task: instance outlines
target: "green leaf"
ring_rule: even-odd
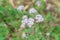
[[[4,37],[0,35],[0,40],[4,40]]]
[[[46,16],[46,20],[49,21],[51,20],[51,13],[49,11]]]

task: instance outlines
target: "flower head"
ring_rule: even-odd
[[[21,10],[20,11],[24,9],[24,7],[25,6],[21,5],[17,7],[17,10]]]
[[[27,15],[24,15],[22,18],[22,23],[27,23],[28,18]]]
[[[38,11],[36,9],[32,8],[30,8],[29,11],[29,13],[36,13]]]
[[[27,19],[23,20],[22,19],[22,23],[20,27],[22,28],[26,28],[25,27],[27,23]]]
[[[49,34],[51,33],[46,33],[47,36],[51,35]]]
[[[25,28],[25,23],[23,23],[19,26],[22,28]]]
[[[27,15],[24,15],[22,18],[22,23],[20,27],[23,28],[25,28],[25,26],[27,23],[28,19]]]
[[[40,4],[40,1],[39,0],[34,4],[37,5],[39,8]]]
[[[44,21],[43,17],[41,16],[43,15],[37,14],[35,18],[36,20],[36,22],[40,22]]]
[[[28,19],[28,17],[29,16],[25,15],[21,18],[24,20],[24,19]]]
[[[32,27],[32,26],[34,23],[34,19],[33,18],[29,18],[27,23],[28,27]]]
[[[26,33],[24,31],[22,34],[22,38],[26,38]]]
[[[21,20],[23,21],[21,22],[26,24],[28,20],[29,19],[24,19],[26,20]]]

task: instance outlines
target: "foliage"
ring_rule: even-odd
[[[60,25],[59,25],[60,23],[59,22],[60,22],[60,18],[59,17],[56,17],[54,16],[52,17],[51,12],[49,12],[46,15],[44,14],[44,9],[45,9],[44,2],[43,0],[41,0],[41,3],[42,3],[41,8],[39,8],[40,11],[39,12],[41,12],[42,15],[43,15],[44,19],[46,20],[43,22],[42,23],[36,23],[34,24],[34,28],[26,28],[20,31],[20,30],[18,36],[16,36],[16,33],[13,30],[14,28],[16,28],[16,30],[19,30],[20,27],[20,24],[21,24],[22,18],[23,15],[27,15],[30,16],[27,11],[19,11],[18,10],[11,7],[11,5],[7,2],[7,0],[2,0],[2,3],[0,4],[0,40],[4,40],[6,36],[9,35],[10,31],[12,35],[12,40],[60,40]],[[25,38],[23,39],[23,38],[21,38],[22,32],[25,31],[27,35],[27,38]],[[46,36],[46,33],[50,33],[50,36]],[[55,17],[56,19],[53,20],[53,17]],[[57,15],[59,15],[60,16],[59,13],[57,12]],[[54,22],[54,20],[57,20],[57,22]],[[34,8],[38,8],[34,6]],[[55,10],[57,10],[56,8]],[[52,23],[50,23],[51,21]],[[3,5],[3,4],[5,4]],[[8,24],[6,25],[6,24]],[[57,24],[55,25],[55,24]],[[32,34],[30,35],[30,34]],[[34,16],[34,15],[33,15]],[[16,36],[16,37],[15,36]]]

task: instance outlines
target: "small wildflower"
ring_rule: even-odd
[[[32,8],[30,8],[29,11],[29,13],[36,13],[38,11],[36,9]]]
[[[20,11],[24,9],[24,7],[25,6],[21,5],[17,7],[17,10],[21,10]]]
[[[41,16],[43,15],[37,14],[35,18],[36,20],[36,22],[40,22],[44,21],[43,17]]]
[[[22,23],[20,27],[23,28],[25,28],[25,23]]]
[[[27,23],[28,18],[25,14],[22,18],[22,23]]]
[[[25,14],[22,18],[23,20],[28,18],[27,14],[26,16]]]
[[[20,27],[23,28],[25,28],[25,26],[28,20],[28,18],[25,14],[22,18],[22,23]]]
[[[22,23],[20,27],[23,28],[25,28],[25,26],[27,22],[26,18],[25,20],[22,20]]]
[[[51,35],[49,34],[51,33],[46,33],[47,36]]]
[[[28,20],[29,19],[24,19],[26,20],[21,20],[23,21],[21,22],[26,24]]]
[[[40,4],[40,1],[39,0],[34,4],[37,5],[39,8]]]
[[[33,18],[29,18],[29,21],[33,21],[34,23],[34,19]]]
[[[31,28],[34,23],[34,19],[33,18],[29,18],[28,21],[27,25],[29,25],[27,26]]]
[[[7,25],[5,24],[4,25],[7,29]]]
[[[22,38],[26,38],[26,33],[24,31],[22,34]]]

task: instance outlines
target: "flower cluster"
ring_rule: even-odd
[[[20,26],[21,28],[25,28],[26,25],[30,28],[34,25],[34,22],[36,20],[36,22],[38,23],[38,22],[43,22],[45,20],[43,19],[42,15],[38,14],[35,16],[35,18],[28,18],[28,16],[27,15],[25,15],[22,17],[22,23],[21,26]],[[34,19],[36,19],[34,20]]]
[[[34,23],[34,19],[33,18],[29,18],[28,21],[27,25],[29,26],[27,27],[32,27],[32,26]]]
[[[30,28],[33,27],[34,23],[37,22],[38,23],[39,22],[43,22],[44,20],[42,16],[42,14],[41,16],[35,8],[29,8],[28,12],[30,12],[28,13],[35,16],[33,17],[28,17],[27,15],[23,15],[20,27],[24,29],[26,26]],[[21,5],[16,9],[21,11],[22,10],[24,10],[24,6],[22,5]],[[40,5],[40,1],[39,0],[34,4],[39,7]],[[24,38],[26,37],[26,33],[24,31],[22,34],[23,39]]]
[[[34,20],[35,19],[31,18],[28,19],[27,15],[24,15],[22,18],[22,23],[20,27],[23,28],[25,28],[26,24],[28,27],[32,27],[33,23],[34,25]]]
[[[27,15],[24,15],[22,18],[22,23],[20,27],[23,28],[25,28],[26,22],[27,24],[28,19]]]
[[[43,15],[37,14],[35,18],[36,20],[36,22],[43,22],[44,20],[42,16]]]

